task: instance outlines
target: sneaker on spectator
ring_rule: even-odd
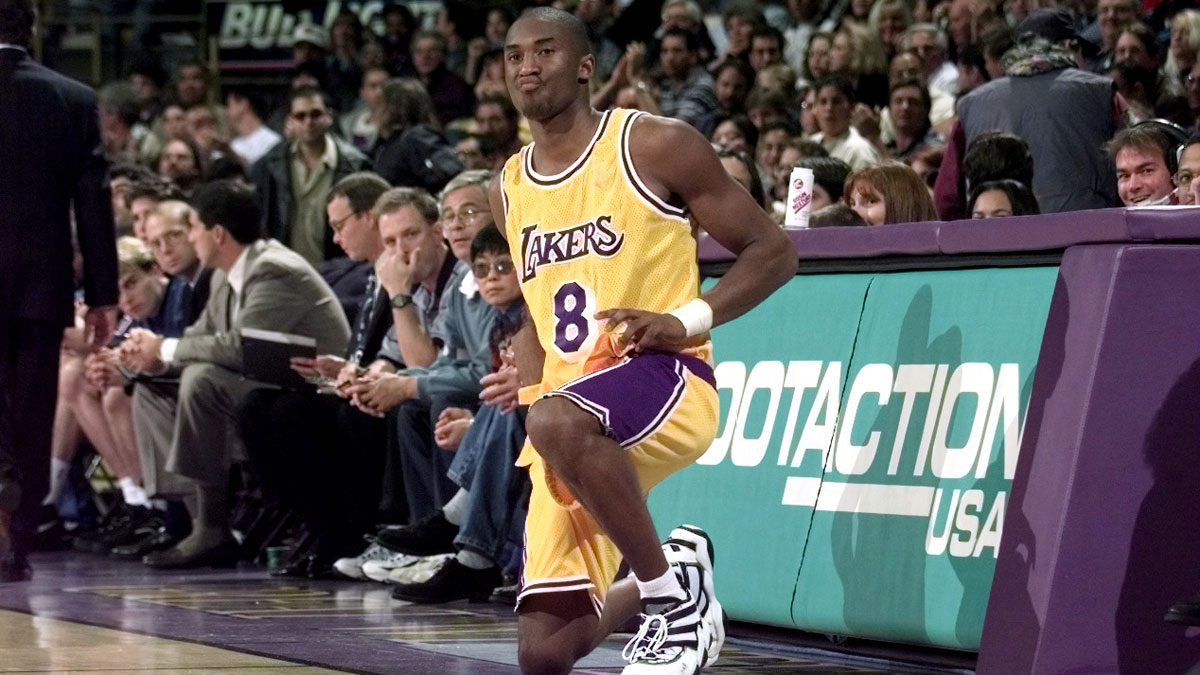
[[[676,602],[664,610],[640,614],[640,628],[621,653],[628,663],[621,675],[693,675],[699,672],[705,655],[700,643],[700,615],[694,598],[689,595],[684,599]]]
[[[420,558],[407,554],[394,552],[384,548],[388,556],[365,562],[362,566],[362,573],[370,580],[382,583],[392,583],[389,575],[394,570],[416,562]]]
[[[671,532],[663,547],[668,563],[675,568],[689,594],[696,599],[700,620],[698,635],[703,652],[702,667],[708,667],[715,663],[725,640],[724,611],[716,597],[713,578],[714,560],[714,547],[710,537],[700,528],[689,525],[682,525]]]
[[[416,524],[394,530],[386,530],[379,533],[374,540],[392,551],[421,556],[427,556],[445,553],[451,553],[456,550],[453,542],[460,529],[445,519],[443,512],[439,509]]]
[[[433,556],[418,557],[406,565],[396,568],[390,573],[389,583],[398,584],[415,584],[427,581],[449,560],[454,558],[456,554],[441,554]]]
[[[442,603],[467,598],[478,601],[484,600],[499,581],[501,576],[498,568],[472,569],[451,558],[444,563],[429,579],[419,583],[400,584],[394,588],[392,598],[420,604],[429,604]]]
[[[381,560],[392,555],[392,552],[384,548],[377,543],[372,543],[359,555],[354,557],[340,558],[333,563],[334,570],[340,574],[350,579],[361,580],[366,578],[362,568],[366,562]]]

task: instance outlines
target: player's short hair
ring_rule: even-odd
[[[540,21],[553,24],[561,28],[566,35],[571,45],[577,50],[580,57],[593,53],[587,34],[587,29],[583,22],[573,14],[551,7],[534,7],[523,11],[514,24],[526,19]]]

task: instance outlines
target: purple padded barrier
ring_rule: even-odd
[[[1127,240],[1126,210],[1121,209],[1107,209],[998,219],[980,219],[940,223],[938,238],[940,252],[950,254],[1019,251],[1060,250],[1072,245]]]
[[[1129,244],[1071,247],[1064,255],[1041,350],[976,667],[979,673],[1181,673],[1200,661],[1200,634],[1162,621],[1168,604],[1200,589],[1200,451],[1200,246]]]
[[[1200,208],[1186,207],[1152,208],[1141,209],[1110,209],[996,219],[887,225],[879,227],[848,227],[788,230],[788,234],[798,247],[801,261],[808,259],[874,258],[892,256],[951,254],[979,254],[1021,251],[1045,251],[1062,250],[1073,245],[1136,241],[1200,240]],[[699,258],[704,263],[731,262],[734,256],[705,235],[700,241]]]

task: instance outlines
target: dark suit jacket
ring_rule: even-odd
[[[73,202],[77,231],[84,262],[83,285],[87,305],[95,307],[117,304],[117,261],[107,162],[103,154],[95,93],[90,88],[49,70],[18,49],[0,49],[0,317],[53,322],[68,325],[73,319],[73,284],[70,210]]]
[[[291,224],[289,220],[294,199],[291,187],[291,143],[285,141],[277,144],[265,155],[250,167],[250,178],[256,188],[258,199],[264,213],[267,235],[282,242],[287,242]],[[358,171],[371,170],[372,166],[370,160],[352,145],[330,134],[337,147],[337,161],[331,181],[334,185],[343,178]],[[332,240],[332,229],[327,227],[325,231],[325,260],[344,254]]]

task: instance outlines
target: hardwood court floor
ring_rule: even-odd
[[[516,621],[510,607],[462,602],[433,606],[418,606],[392,600],[387,586],[355,582],[275,580],[251,565],[234,570],[154,571],[142,565],[75,553],[53,553],[34,556],[34,581],[0,585],[0,673],[129,673],[165,675],[174,673],[288,675],[340,672],[448,675],[516,675]],[[738,636],[736,627],[716,666],[705,671],[714,675],[806,673],[970,673],[969,662],[943,656],[938,666],[914,665],[912,660],[850,654],[763,637]],[[579,665],[578,673],[619,673],[623,663],[619,654],[628,636],[615,636]]]

